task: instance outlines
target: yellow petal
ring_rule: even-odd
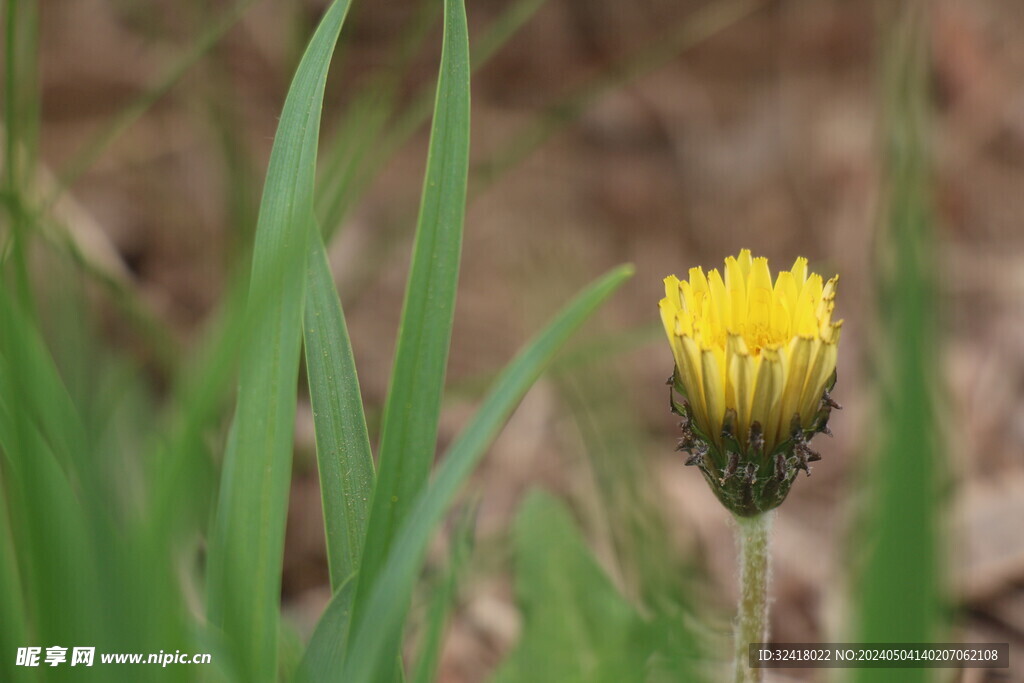
[[[792,274],[788,271],[782,271],[777,276],[773,292],[773,305],[771,317],[771,330],[775,339],[780,341],[788,339],[793,335],[793,327],[794,311],[796,307],[799,294]]]
[[[787,362],[787,369],[780,410],[778,430],[777,434],[782,438],[788,438],[792,416],[800,412],[800,402],[810,363],[814,341],[810,338],[797,337],[791,340],[786,350]]]
[[[745,437],[750,424],[750,408],[754,385],[755,363],[740,335],[729,335],[726,350],[726,362],[728,367],[727,382],[727,408],[733,408],[737,414],[737,437],[741,440]]]
[[[799,411],[802,428],[809,428],[818,410],[826,382],[836,368],[837,352],[837,346],[833,344],[827,344],[819,341],[814,341],[815,348],[812,352],[812,359],[806,382],[801,396]]]
[[[678,308],[680,304],[679,293],[680,281],[677,276],[673,275],[664,278],[665,298],[671,302]]]
[[[746,274],[735,258],[731,256],[725,260],[725,285],[730,303],[731,313],[727,331],[733,333],[742,334],[746,325],[747,313],[747,295]]]
[[[765,435],[766,445],[770,447],[774,442],[781,412],[781,399],[784,381],[783,362],[778,350],[771,348],[766,348],[762,350],[750,411],[750,423],[757,421],[761,423]]]
[[[747,302],[748,310],[747,319],[748,327],[747,334],[753,338],[759,345],[765,343],[756,337],[768,337],[771,325],[773,290],[770,272],[766,258],[760,257],[753,261],[752,267],[748,281],[748,295]]]
[[[708,282],[701,267],[689,268],[689,281],[695,293],[708,291]]]
[[[821,337],[823,342],[831,344],[838,344],[843,323],[843,319],[839,321],[823,326]]]
[[[793,329],[796,334],[802,336],[817,336],[819,332],[819,326],[816,314],[817,307],[821,298],[822,288],[822,281],[820,275],[812,273],[803,284],[794,316]]]
[[[701,376],[702,372],[700,357],[700,352],[694,340],[689,337],[681,337],[679,341],[679,348],[676,354],[676,364],[680,374],[680,379],[686,390],[686,396],[693,412],[693,416],[699,427],[706,432],[709,424],[707,414]]]
[[[719,443],[725,408],[725,394],[723,374],[724,357],[720,363],[717,352],[720,349],[709,349],[701,351],[703,389],[707,413],[709,436]],[[721,350],[724,356],[724,349]]]
[[[695,303],[691,285],[686,280],[679,283],[679,298],[683,310],[689,317],[693,316],[695,310]]]
[[[771,314],[769,332],[772,339],[782,341],[791,337],[791,324],[792,316],[789,308],[786,303],[774,297],[771,306]]]
[[[834,301],[836,294],[839,276],[835,275],[826,283],[823,289],[822,296],[823,300]]]
[[[675,310],[669,298],[667,297],[659,300],[659,310],[665,331],[670,343],[673,343],[674,330],[675,326]]]
[[[746,281],[748,279],[751,272],[752,258],[751,253],[749,249],[742,249],[736,260],[742,276]]]
[[[812,273],[806,279],[800,295],[801,300],[807,302],[812,305],[812,310],[818,303],[822,297],[823,289],[823,281],[821,276],[816,273]]]
[[[774,289],[774,299],[783,301],[790,311],[795,307],[799,294],[799,289],[792,273],[788,271],[781,271],[777,276]]]
[[[713,269],[709,274],[708,279],[710,294],[710,315],[711,329],[708,333],[717,337],[724,334],[725,330],[731,326],[731,304],[726,292],[726,287],[717,269]]]
[[[791,270],[792,275],[798,288],[802,287],[807,277],[807,259],[803,257],[797,257]]]
[[[829,324],[831,319],[831,315],[834,309],[838,276],[835,276],[826,283],[823,289],[816,313],[819,323],[823,328]]]
[[[683,335],[688,335],[692,334],[692,326],[688,317],[680,314],[680,312],[674,305],[670,299],[666,298],[659,301],[659,308],[663,325],[668,336],[670,343],[674,343],[673,337]]]
[[[724,259],[724,279],[727,290],[743,287],[745,284],[745,277],[738,264],[736,257],[729,256]]]

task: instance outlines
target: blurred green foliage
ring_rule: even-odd
[[[937,392],[940,385],[939,346],[933,278],[933,219],[930,188],[928,44],[924,2],[879,5],[884,38],[881,59],[883,157],[884,169],[883,210],[876,251],[877,308],[880,336],[873,351],[879,384],[874,451],[867,477],[871,498],[855,538],[863,564],[857,577],[855,637],[861,642],[931,642],[943,640],[942,563],[939,485],[946,473]],[[932,669],[861,669],[856,677],[860,681],[933,681]]]

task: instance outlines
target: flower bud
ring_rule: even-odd
[[[773,282],[766,258],[752,258],[748,249],[725,260],[724,277],[715,268],[706,275],[700,268],[691,268],[688,281],[672,276],[665,279],[666,295],[660,302],[661,316],[675,360],[670,392],[671,410],[683,417],[680,448],[691,454],[685,464],[698,466],[718,498],[730,510],[739,516],[752,516],[776,507],[785,499],[799,470],[810,472],[809,464],[821,458],[808,444],[816,432],[830,433],[827,424],[832,409],[839,407],[830,396],[836,380],[837,351],[842,321],[831,322],[838,276],[825,283],[819,274],[808,273],[806,258],[797,258],[791,270],[780,272]]]

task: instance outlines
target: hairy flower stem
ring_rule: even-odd
[[[735,683],[759,683],[762,679],[762,669],[749,668],[749,643],[765,642],[767,638],[768,616],[768,589],[770,569],[769,539],[774,510],[750,517],[735,517],[739,544],[740,585],[741,591],[735,628]]]

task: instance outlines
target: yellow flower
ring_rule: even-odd
[[[806,442],[815,431],[825,431],[829,408],[834,406],[827,393],[835,371],[841,322],[831,322],[838,276],[825,283],[820,275],[808,272],[806,258],[797,258],[791,270],[779,272],[774,282],[766,258],[752,258],[749,250],[742,250],[738,256],[725,259],[724,277],[715,269],[706,275],[700,268],[690,268],[688,281],[672,276],[665,279],[666,295],[660,302],[661,317],[675,358],[675,387],[684,397],[687,418],[714,462],[708,464],[714,479],[728,477],[743,463],[753,464],[745,473],[749,480],[766,479],[772,469],[779,470],[799,446],[798,464],[806,468]],[[773,456],[783,454],[781,463]]]

